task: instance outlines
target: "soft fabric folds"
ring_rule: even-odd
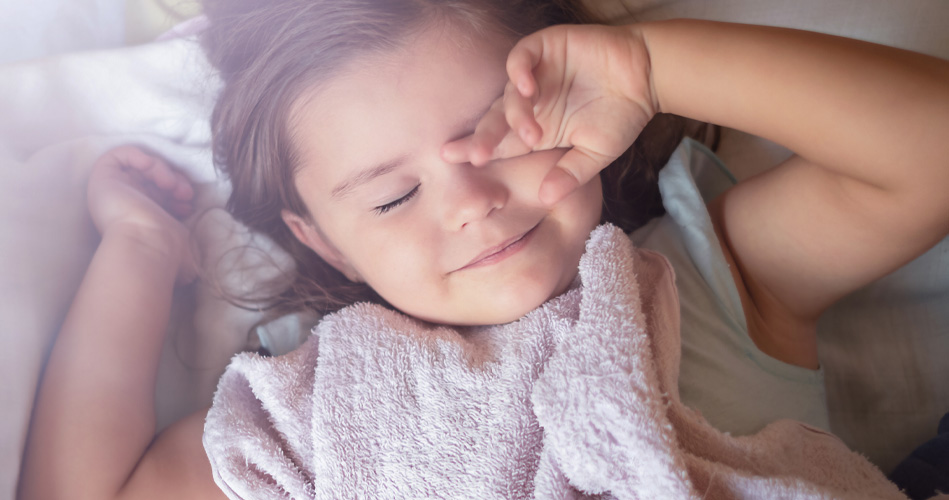
[[[591,233],[575,287],[513,323],[489,327],[455,328],[427,324],[375,305],[356,304],[324,319],[304,346],[283,357],[236,356],[221,382],[206,423],[204,442],[218,483],[231,498],[589,498],[602,496],[620,498],[905,498],[877,469],[830,434],[787,419],[771,424],[757,435],[735,438],[717,431],[679,401],[677,386],[679,355],[679,308],[671,265],[658,253],[634,248],[625,234],[611,226],[601,226]]]

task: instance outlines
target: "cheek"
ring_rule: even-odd
[[[603,205],[603,193],[601,177],[597,175],[589,182],[581,188],[585,199],[585,203],[589,206],[592,212],[595,212],[595,217],[598,221],[601,216]]]
[[[563,206],[556,209],[574,221],[579,226],[589,228],[587,232],[591,231],[599,222],[601,218],[603,207],[603,197],[602,184],[599,176],[596,176],[586,184],[580,187],[572,194],[562,202]]]
[[[569,265],[574,269],[584,251],[590,232],[600,223],[603,203],[602,190],[599,178],[595,178],[579,188],[571,195],[563,201],[561,206],[555,207],[556,219],[561,223],[561,243],[569,256]]]
[[[416,234],[410,229],[398,231],[374,231],[371,238],[355,238],[350,248],[351,262],[366,283],[387,300],[394,303],[393,299],[405,294],[411,294],[416,288],[423,288],[422,277],[430,277],[423,285],[429,285],[432,280],[438,276],[431,247],[422,243],[428,240],[421,235]]]

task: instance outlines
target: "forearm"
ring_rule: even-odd
[[[810,161],[845,175],[885,189],[932,189],[936,180],[940,197],[948,179],[949,142],[944,139],[949,126],[949,62],[878,45],[801,31],[692,21],[670,21],[642,26],[650,55],[653,86],[661,110],[746,131],[783,144]]]
[[[105,236],[97,250],[53,348],[36,404],[24,469],[22,490],[25,498],[109,498],[118,491],[148,446],[154,435],[154,387],[158,360],[168,319],[177,266],[174,259],[126,233],[113,233]]]

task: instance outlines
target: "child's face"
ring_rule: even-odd
[[[553,207],[544,206],[538,199],[539,183],[562,155],[563,149],[537,152],[480,167],[447,163],[440,158],[440,147],[471,132],[478,119],[501,94],[507,79],[503,68],[511,43],[501,37],[473,39],[471,44],[456,43],[445,33],[430,29],[398,52],[353,61],[344,72],[301,100],[294,112],[293,132],[303,162],[295,183],[312,216],[312,222],[284,214],[296,236],[349,277],[367,282],[380,296],[407,314],[439,324],[493,324],[513,321],[566,289],[575,277],[586,239],[601,217],[602,192],[598,177]]]

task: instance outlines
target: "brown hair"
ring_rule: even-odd
[[[285,209],[308,219],[308,211],[295,187],[294,178],[298,164],[288,124],[292,105],[304,91],[333,77],[342,64],[360,56],[394,49],[412,33],[434,22],[453,22],[469,28],[468,33],[503,32],[515,39],[550,25],[596,21],[578,2],[569,0],[204,0],[205,11],[211,23],[203,37],[204,49],[225,83],[212,117],[214,163],[225,173],[233,186],[226,208],[239,222],[273,240],[293,257],[297,268],[288,288],[285,281],[277,291],[259,299],[266,303],[271,318],[306,308],[324,314],[359,301],[384,302],[366,284],[353,283],[298,241],[282,221],[281,211]],[[629,232],[662,211],[655,176],[685,132],[685,124],[675,118],[661,117],[651,123],[629,151],[604,171],[604,217]]]

